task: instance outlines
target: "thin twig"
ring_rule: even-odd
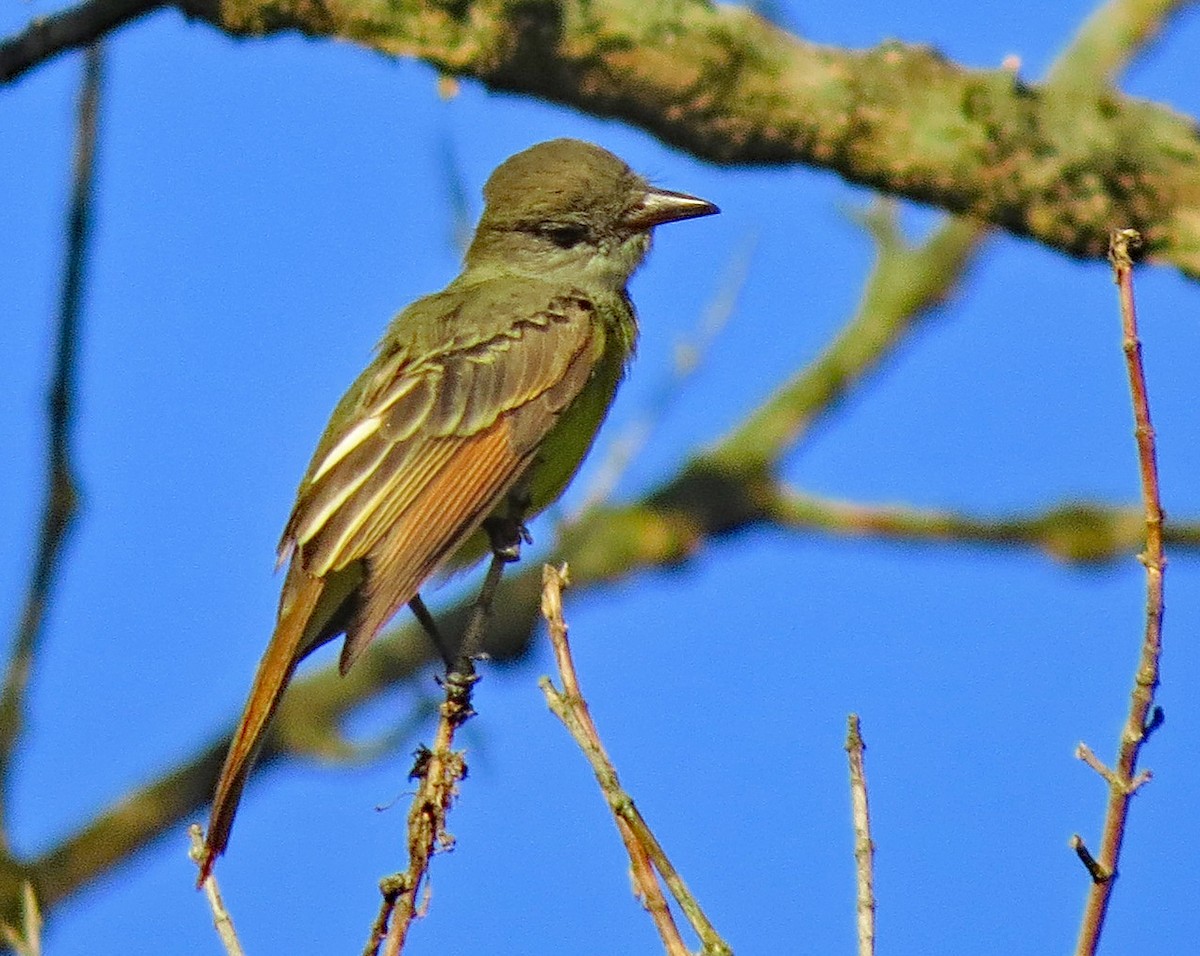
[[[1163,543],[1163,515],[1160,497],[1155,442],[1138,333],[1132,281],[1133,262],[1129,251],[1140,239],[1134,230],[1118,230],[1112,235],[1110,255],[1119,292],[1124,351],[1134,413],[1136,439],[1145,522],[1145,548],[1139,559],[1146,569],[1147,591],[1144,636],[1127,719],[1120,738],[1115,768],[1103,775],[1109,784],[1109,798],[1096,869],[1089,868],[1093,878],[1086,904],[1076,951],[1077,956],[1093,956],[1098,946],[1115,880],[1131,797],[1146,778],[1135,774],[1140,750],[1146,738],[1159,679],[1163,609],[1163,580],[1166,564]],[[1105,878],[1095,879],[1097,871]]]
[[[474,660],[482,648],[493,603],[505,565],[516,560],[521,540],[528,540],[516,503],[510,503],[510,520],[503,522],[507,535],[491,530],[493,553],[483,586],[472,608],[459,651],[448,666],[444,681],[445,697],[439,708],[439,723],[432,749],[420,748],[410,778],[420,781],[409,812],[407,831],[409,864],[405,871],[385,877],[380,883],[381,905],[364,950],[364,956],[374,956],[382,949],[384,956],[397,956],[402,950],[413,920],[425,910],[421,891],[426,888],[430,863],[435,853],[453,848],[454,839],[447,829],[447,818],[467,769],[463,752],[452,750],[455,731],[473,715],[472,690],[478,678],[474,670]]]
[[[1086,743],[1080,742],[1077,746],[1075,754],[1076,758],[1082,761],[1109,783],[1112,784],[1116,781],[1116,777],[1112,770],[1106,766]]]
[[[1085,743],[1081,742],[1077,745],[1075,756],[1094,770],[1110,785],[1124,787],[1131,795],[1152,779],[1152,772],[1144,769],[1129,781],[1124,781],[1111,769],[1105,765]],[[1143,743],[1148,738],[1155,726],[1153,716],[1144,729]],[[1155,713],[1161,714],[1161,708],[1155,707]]]
[[[23,729],[26,690],[44,630],[45,613],[53,594],[62,552],[78,508],[78,493],[74,473],[72,445],[80,316],[83,304],[94,185],[94,164],[103,64],[102,47],[98,43],[87,48],[78,105],[71,194],[67,218],[66,251],[52,372],[47,401],[49,417],[46,493],[43,501],[37,550],[0,696],[0,825],[0,838],[7,849],[7,808],[12,756]]]
[[[398,900],[406,885],[405,874],[394,874],[380,880],[381,903],[379,912],[372,926],[370,934],[362,956],[377,956],[380,946],[387,935],[389,922]]]
[[[849,761],[852,816],[855,839],[854,849],[857,890],[857,932],[859,956],[873,956],[875,949],[875,918],[876,902],[873,890],[873,861],[875,848],[871,837],[869,808],[864,757],[866,746],[861,733],[860,719],[856,713],[848,717],[848,732],[845,746]]]
[[[612,790],[618,788],[615,771],[604,752],[580,689],[569,648],[567,626],[562,614],[561,592],[566,583],[566,567],[559,571],[546,564],[543,568],[542,613],[547,622],[557,667],[563,684],[563,693],[559,696],[547,678],[542,679],[541,686],[551,708],[563,721],[584,750],[610,803],[614,807]],[[676,956],[688,953],[645,849],[637,840],[627,820],[614,809],[614,819],[629,856],[634,884],[643,905],[650,914],[669,954]],[[632,803],[630,799],[622,793],[615,800]],[[594,756],[598,750],[600,758],[599,769]]]
[[[22,885],[21,910],[21,925],[19,929],[6,922],[0,924],[0,930],[7,945],[17,956],[42,956],[41,936],[43,927],[43,919],[35,890],[31,882],[25,881]]]
[[[455,731],[471,715],[470,690],[474,677],[460,683],[447,678],[446,697],[439,710],[440,718],[433,748],[420,750],[410,776],[420,781],[408,815],[408,844],[409,864],[406,870],[383,879],[380,884],[382,903],[364,951],[365,956],[374,956],[382,943],[384,956],[396,956],[401,952],[413,920],[423,912],[422,890],[425,886],[432,857],[437,852],[452,849],[455,840],[446,828],[446,819],[458,792],[458,784],[466,775],[466,765],[463,752],[451,750]]]
[[[228,956],[244,956],[244,952],[238,939],[232,919],[222,899],[215,875],[211,871],[201,884],[209,904],[213,919],[214,927]],[[205,852],[204,847],[203,831],[199,824],[191,824],[188,829],[190,844],[189,856],[193,862],[199,864]]]
[[[711,956],[732,954],[732,950],[713,927],[636,807],[631,796],[621,787],[616,769],[605,751],[580,689],[569,646],[567,627],[562,614],[561,592],[567,581],[566,567],[558,569],[546,564],[543,569],[542,613],[547,622],[563,689],[560,693],[546,676],[538,681],[550,708],[565,725],[587,758],[613,815],[629,856],[637,890],[657,927],[669,956],[683,956],[687,951],[653,871],[658,872],[700,939],[702,953]]]

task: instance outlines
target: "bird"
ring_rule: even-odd
[[[388,326],[370,363],[337,404],[304,475],[278,548],[278,567],[287,566],[273,633],[259,664],[215,789],[200,865],[200,884],[226,849],[241,794],[286,687],[301,659],[343,633],[339,669],[344,675],[393,615],[408,603],[420,612],[420,588],[440,570],[487,554],[480,540],[488,518],[514,514],[530,519],[558,498],[587,454],[637,347],[638,323],[626,285],[648,252],[655,226],[715,214],[718,206],[693,195],[656,188],[609,151],[582,140],[562,138],[536,144],[502,162],[483,186],[484,207],[458,276],[444,289],[408,305]]]

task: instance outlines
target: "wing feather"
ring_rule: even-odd
[[[369,572],[361,589],[355,619],[348,625],[340,663],[343,674],[392,616],[408,601],[498,505],[529,462],[513,454],[506,424],[477,434],[461,442],[452,466],[442,468],[424,488],[412,507],[393,523],[368,560]]]
[[[330,469],[342,460],[376,430],[382,425],[379,417],[374,416],[359,421],[337,444],[317,467],[309,481],[316,482]]]
[[[388,471],[381,470],[378,492],[368,500],[346,509],[349,514],[359,513],[355,521],[330,549],[331,554],[364,555],[380,540],[390,526],[415,505],[424,488],[459,450],[459,440],[444,440],[409,467]]]
[[[398,382],[397,394],[387,393],[379,405],[372,407],[372,415],[381,419],[384,436],[390,443],[408,440],[425,424],[436,401],[442,378],[442,369],[436,365],[427,365],[406,371],[404,378]]]
[[[512,289],[499,289],[492,297],[479,287],[446,308],[446,320],[461,324],[459,329],[485,328],[490,334],[460,338],[440,352],[421,352],[413,343],[394,344],[366,373],[345,401],[353,403],[335,431],[326,434],[299,494],[282,542],[309,575],[319,577],[364,560],[367,569],[348,631],[348,653],[351,659],[499,504],[532,461],[538,444],[584,387],[605,346],[605,327],[596,320],[594,305],[582,294],[546,294],[540,305],[503,325],[490,310],[511,310]],[[531,285],[522,281],[520,295],[527,299]],[[429,318],[414,334],[429,330]]]
[[[307,545],[348,502],[388,456],[391,444],[380,440],[377,432],[370,436],[365,436],[359,446],[326,472],[317,483],[302,488],[298,501],[284,534],[284,544]]]

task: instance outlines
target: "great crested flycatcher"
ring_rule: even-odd
[[[241,793],[278,702],[300,659],[343,632],[340,668],[344,674],[396,611],[417,597],[420,586],[458,553],[485,553],[468,539],[517,492],[528,518],[558,498],[590,447],[635,349],[638,327],[626,285],[648,251],[653,226],[719,212],[715,205],[693,196],[655,188],[605,149],[578,140],[559,139],[533,146],[499,165],[484,187],[485,207],[459,275],[446,289],[409,305],[387,328],[374,359],[338,403],[302,481],[278,550],[279,563],[290,562],[282,590],[275,629],[261,662],[219,778],[206,836],[201,878],[225,849]]]

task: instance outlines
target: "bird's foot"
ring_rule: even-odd
[[[483,527],[488,536],[492,553],[506,563],[519,561],[522,544],[532,544],[532,538],[525,524],[518,518],[511,515],[493,516],[485,521]]]

